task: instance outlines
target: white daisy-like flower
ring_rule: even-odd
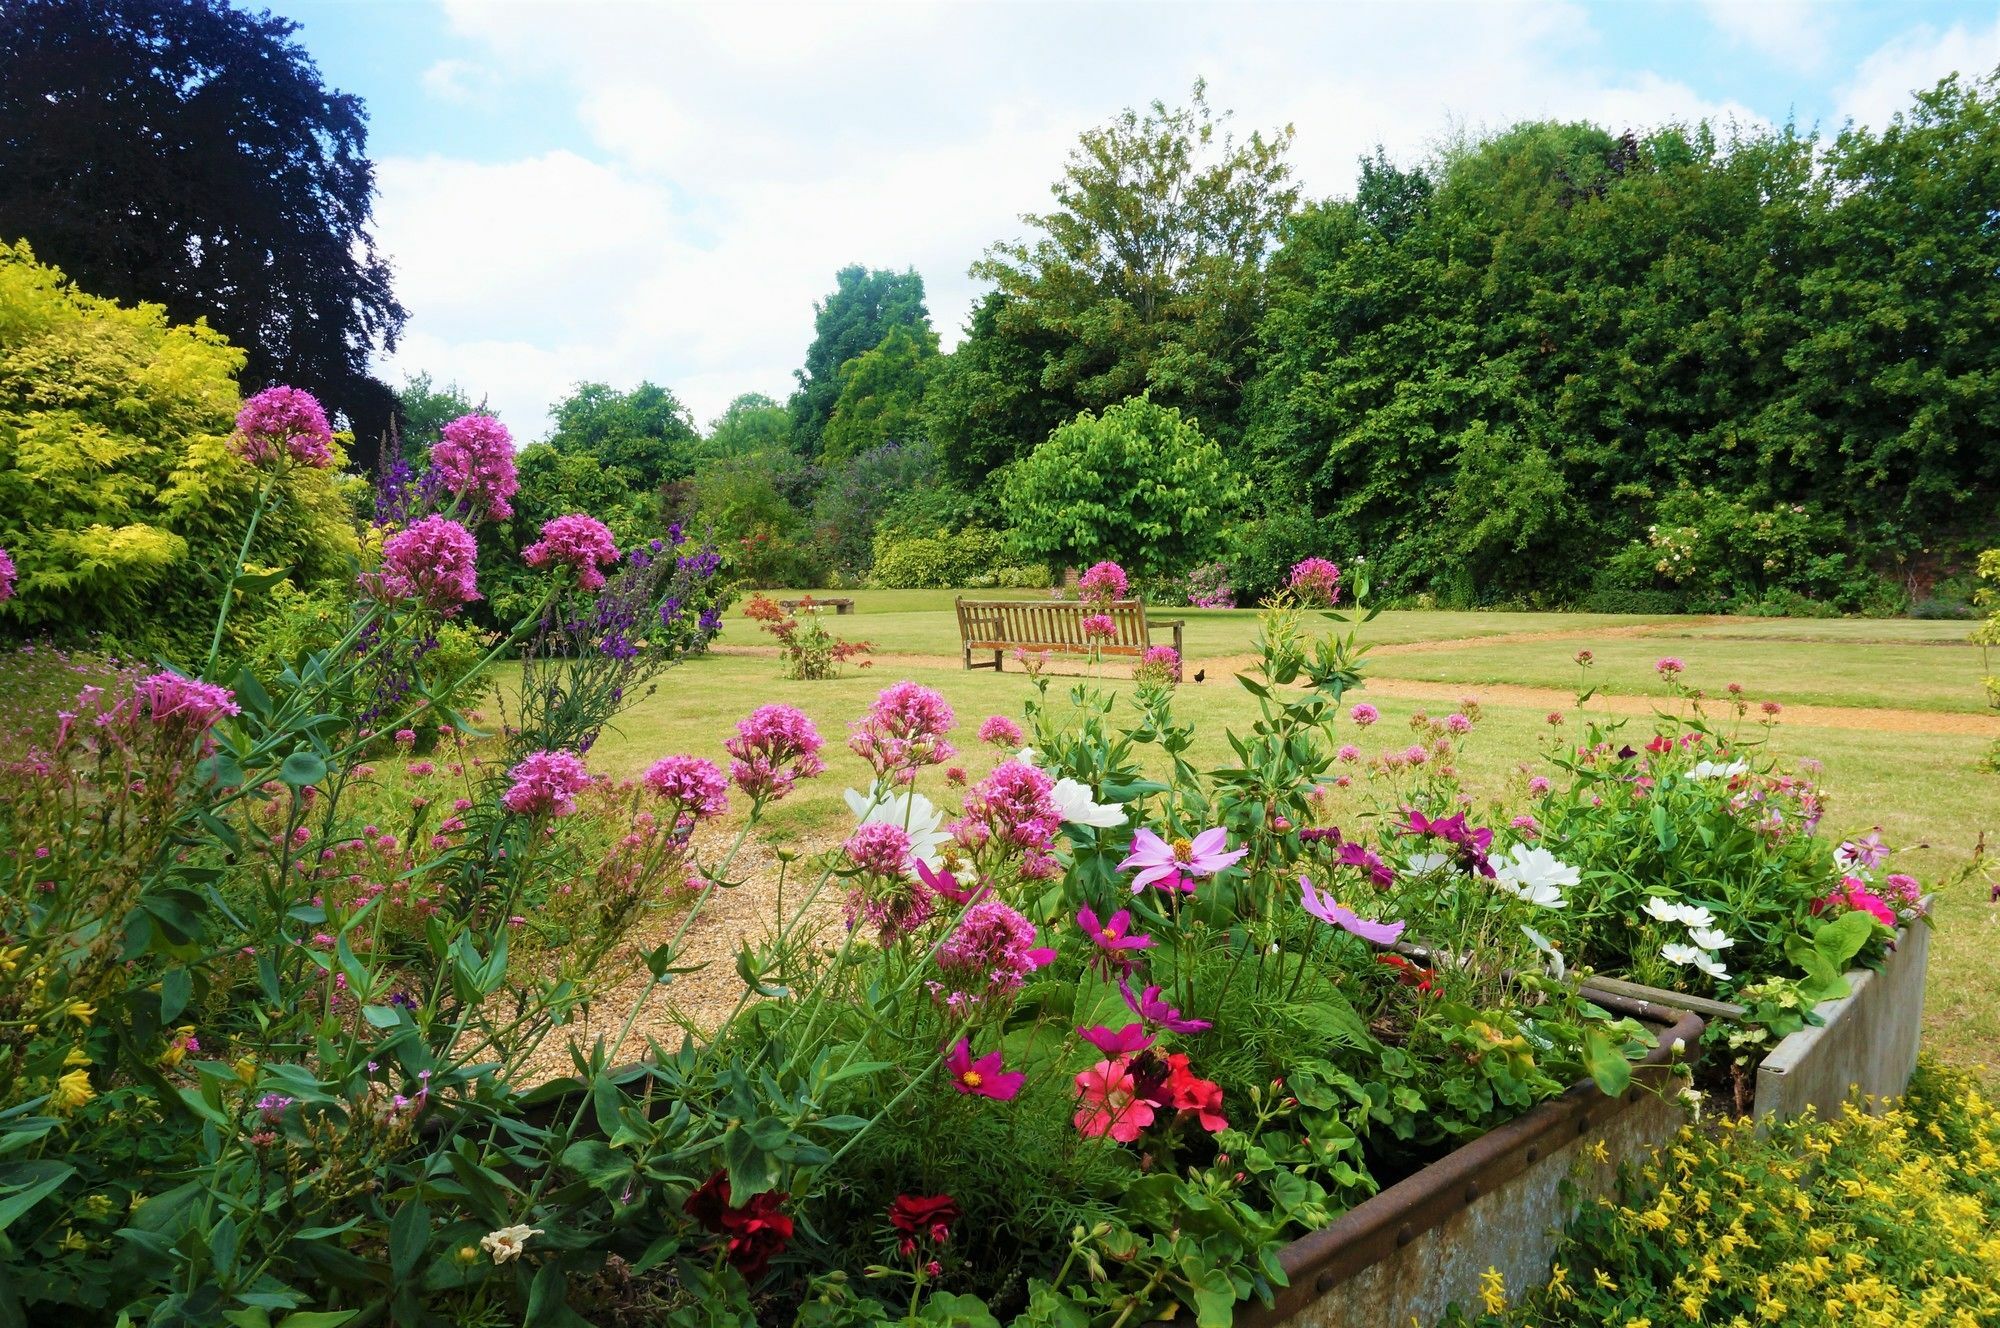
[[[481,1247],[487,1251],[495,1264],[503,1264],[522,1254],[526,1241],[533,1236],[543,1234],[543,1230],[520,1224],[490,1232],[480,1240]]]
[[[1579,869],[1562,862],[1543,847],[1516,844],[1495,868],[1495,886],[1538,907],[1559,908],[1567,906],[1562,888],[1580,884]]]
[[[913,866],[917,861],[934,870],[941,866],[940,849],[952,840],[952,835],[942,828],[943,814],[928,798],[920,794],[905,792],[884,795],[872,784],[867,794],[851,789],[845,791],[845,801],[857,820],[857,825],[875,823],[889,824],[904,829],[911,841]]]
[[[1694,966],[1705,954],[1698,946],[1676,943],[1668,943],[1663,945],[1660,952],[1661,956],[1671,963],[1683,966]]]
[[[1051,799],[1058,809],[1064,822],[1103,828],[1115,827],[1126,823],[1126,814],[1123,808],[1115,804],[1101,804],[1094,801],[1092,789],[1079,781],[1066,777],[1056,781],[1050,792]]]
[[[1716,981],[1726,980],[1729,976],[1729,972],[1716,955],[1702,950],[1693,962],[1696,967]]]
[[[1696,779],[1729,778],[1744,774],[1748,771],[1747,761],[1738,760],[1725,764],[1708,760],[1703,760],[1696,763],[1691,772],[1691,777]]]
[[[1715,924],[1715,918],[1711,911],[1705,907],[1691,904],[1682,904],[1677,906],[1677,920],[1692,930],[1697,930],[1713,928]]]
[[[1733,938],[1721,930],[1713,928],[1693,928],[1690,933],[1690,939],[1696,945],[1705,950],[1716,951],[1734,946]]]
[[[1530,941],[1545,957],[1550,975],[1560,981],[1566,974],[1566,961],[1560,950],[1545,936],[1533,928],[1522,924],[1521,930]]]
[[[1039,755],[1033,747],[1023,747],[1013,758],[1032,767],[1039,768]]]
[[[1441,853],[1421,853],[1411,855],[1405,862],[1405,874],[1411,876],[1424,876],[1448,867],[1451,863],[1451,858]]]
[[[1657,896],[1648,899],[1642,911],[1659,922],[1679,922],[1679,906]]]

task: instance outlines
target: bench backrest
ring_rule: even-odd
[[[1005,600],[979,601],[960,598],[956,603],[962,642],[984,646],[1019,646],[1029,650],[1087,651],[1093,643],[1083,634],[1082,621],[1093,612],[1106,612],[1114,622],[1115,634],[1099,648],[1111,653],[1141,653],[1150,641],[1143,600],[1115,600],[1107,609],[1099,610],[1075,601],[1035,600]]]

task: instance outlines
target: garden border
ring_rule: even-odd
[[[1870,1111],[1885,1109],[1886,1100],[1902,1096],[1915,1069],[1921,1038],[1931,925],[1918,920],[1900,927],[1882,969],[1855,968],[1846,971],[1851,993],[1819,1003],[1813,1011],[1824,1023],[1794,1031],[1773,1048],[1757,1066],[1754,1117],[1790,1119],[1812,1108],[1825,1118],[1839,1114],[1858,1092],[1868,1098]]]

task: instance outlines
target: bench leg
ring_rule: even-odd
[[[1003,672],[1003,656],[1002,652],[996,650],[993,655],[992,669],[997,673]]]

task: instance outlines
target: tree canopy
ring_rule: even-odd
[[[736,456],[767,449],[789,449],[791,441],[792,423],[789,410],[765,394],[752,392],[738,395],[709,426],[706,451],[717,456]]]
[[[559,453],[589,456],[601,465],[622,471],[631,485],[649,490],[693,476],[701,453],[701,441],[687,409],[670,390],[645,381],[623,393],[603,383],[583,382],[551,410],[555,426],[547,442]]]
[[[392,417],[394,395],[367,372],[371,353],[393,347],[405,318],[371,231],[375,168],[366,155],[366,114],[360,99],[326,87],[288,19],[237,10],[220,0],[19,0],[0,7],[0,241],[25,238],[87,291],[119,301],[157,301],[177,323],[205,319],[248,353],[243,380],[257,387],[276,380],[310,389],[349,419],[360,442],[370,450]]]
[[[807,351],[803,368],[794,372],[799,385],[790,400],[794,448],[810,458],[818,455],[840,394],[840,371],[843,365],[880,345],[893,327],[904,327],[930,336],[931,330],[922,277],[912,269],[901,272],[869,269],[856,263],[837,272],[834,292],[815,306],[814,337]]]
[[[854,456],[887,443],[914,441],[925,434],[923,403],[929,374],[938,357],[938,337],[927,328],[893,326],[878,345],[845,363],[838,372],[839,395],[823,436],[822,458],[829,461]]]

